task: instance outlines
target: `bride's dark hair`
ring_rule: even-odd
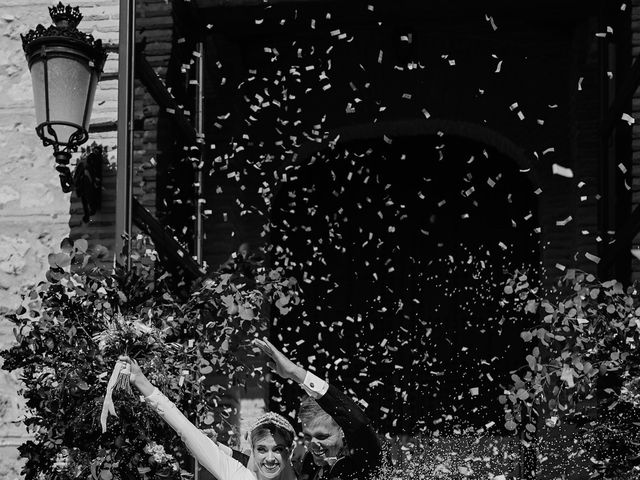
[[[285,429],[279,427],[273,424],[266,424],[256,428],[250,432],[250,436],[251,444],[254,445],[256,441],[260,440],[260,439],[269,434],[274,435],[279,434],[283,437],[285,445],[290,449],[293,444],[293,436],[291,432]]]
[[[263,437],[268,434],[274,435],[277,433],[283,437],[288,448],[291,448],[295,435],[295,430],[288,420],[284,417],[276,413],[269,412],[260,416],[253,425],[250,430],[250,439],[253,446],[255,440]]]

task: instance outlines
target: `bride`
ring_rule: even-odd
[[[164,395],[145,377],[136,361],[121,355],[120,360],[130,365],[131,372],[130,381],[145,398],[145,402],[152,408],[178,433],[189,450],[202,466],[219,480],[297,480],[291,461],[294,444],[295,430],[285,418],[273,412],[266,413],[259,417],[250,430],[251,456],[246,460],[232,454],[231,448],[215,443],[186,418],[168,398]]]

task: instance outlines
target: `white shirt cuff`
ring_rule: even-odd
[[[328,390],[329,384],[309,371],[307,371],[303,382],[301,385],[308,395],[315,399],[321,398]]]

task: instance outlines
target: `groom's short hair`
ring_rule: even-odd
[[[298,415],[300,422],[304,425],[316,420],[321,420],[337,424],[331,415],[324,411],[317,401],[312,397],[307,395],[301,400]]]

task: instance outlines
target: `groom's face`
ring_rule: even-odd
[[[303,425],[303,431],[305,444],[307,448],[311,453],[316,464],[321,466],[325,464],[328,458],[337,457],[344,446],[342,430],[330,416],[326,415],[321,415],[314,418],[307,423]]]

